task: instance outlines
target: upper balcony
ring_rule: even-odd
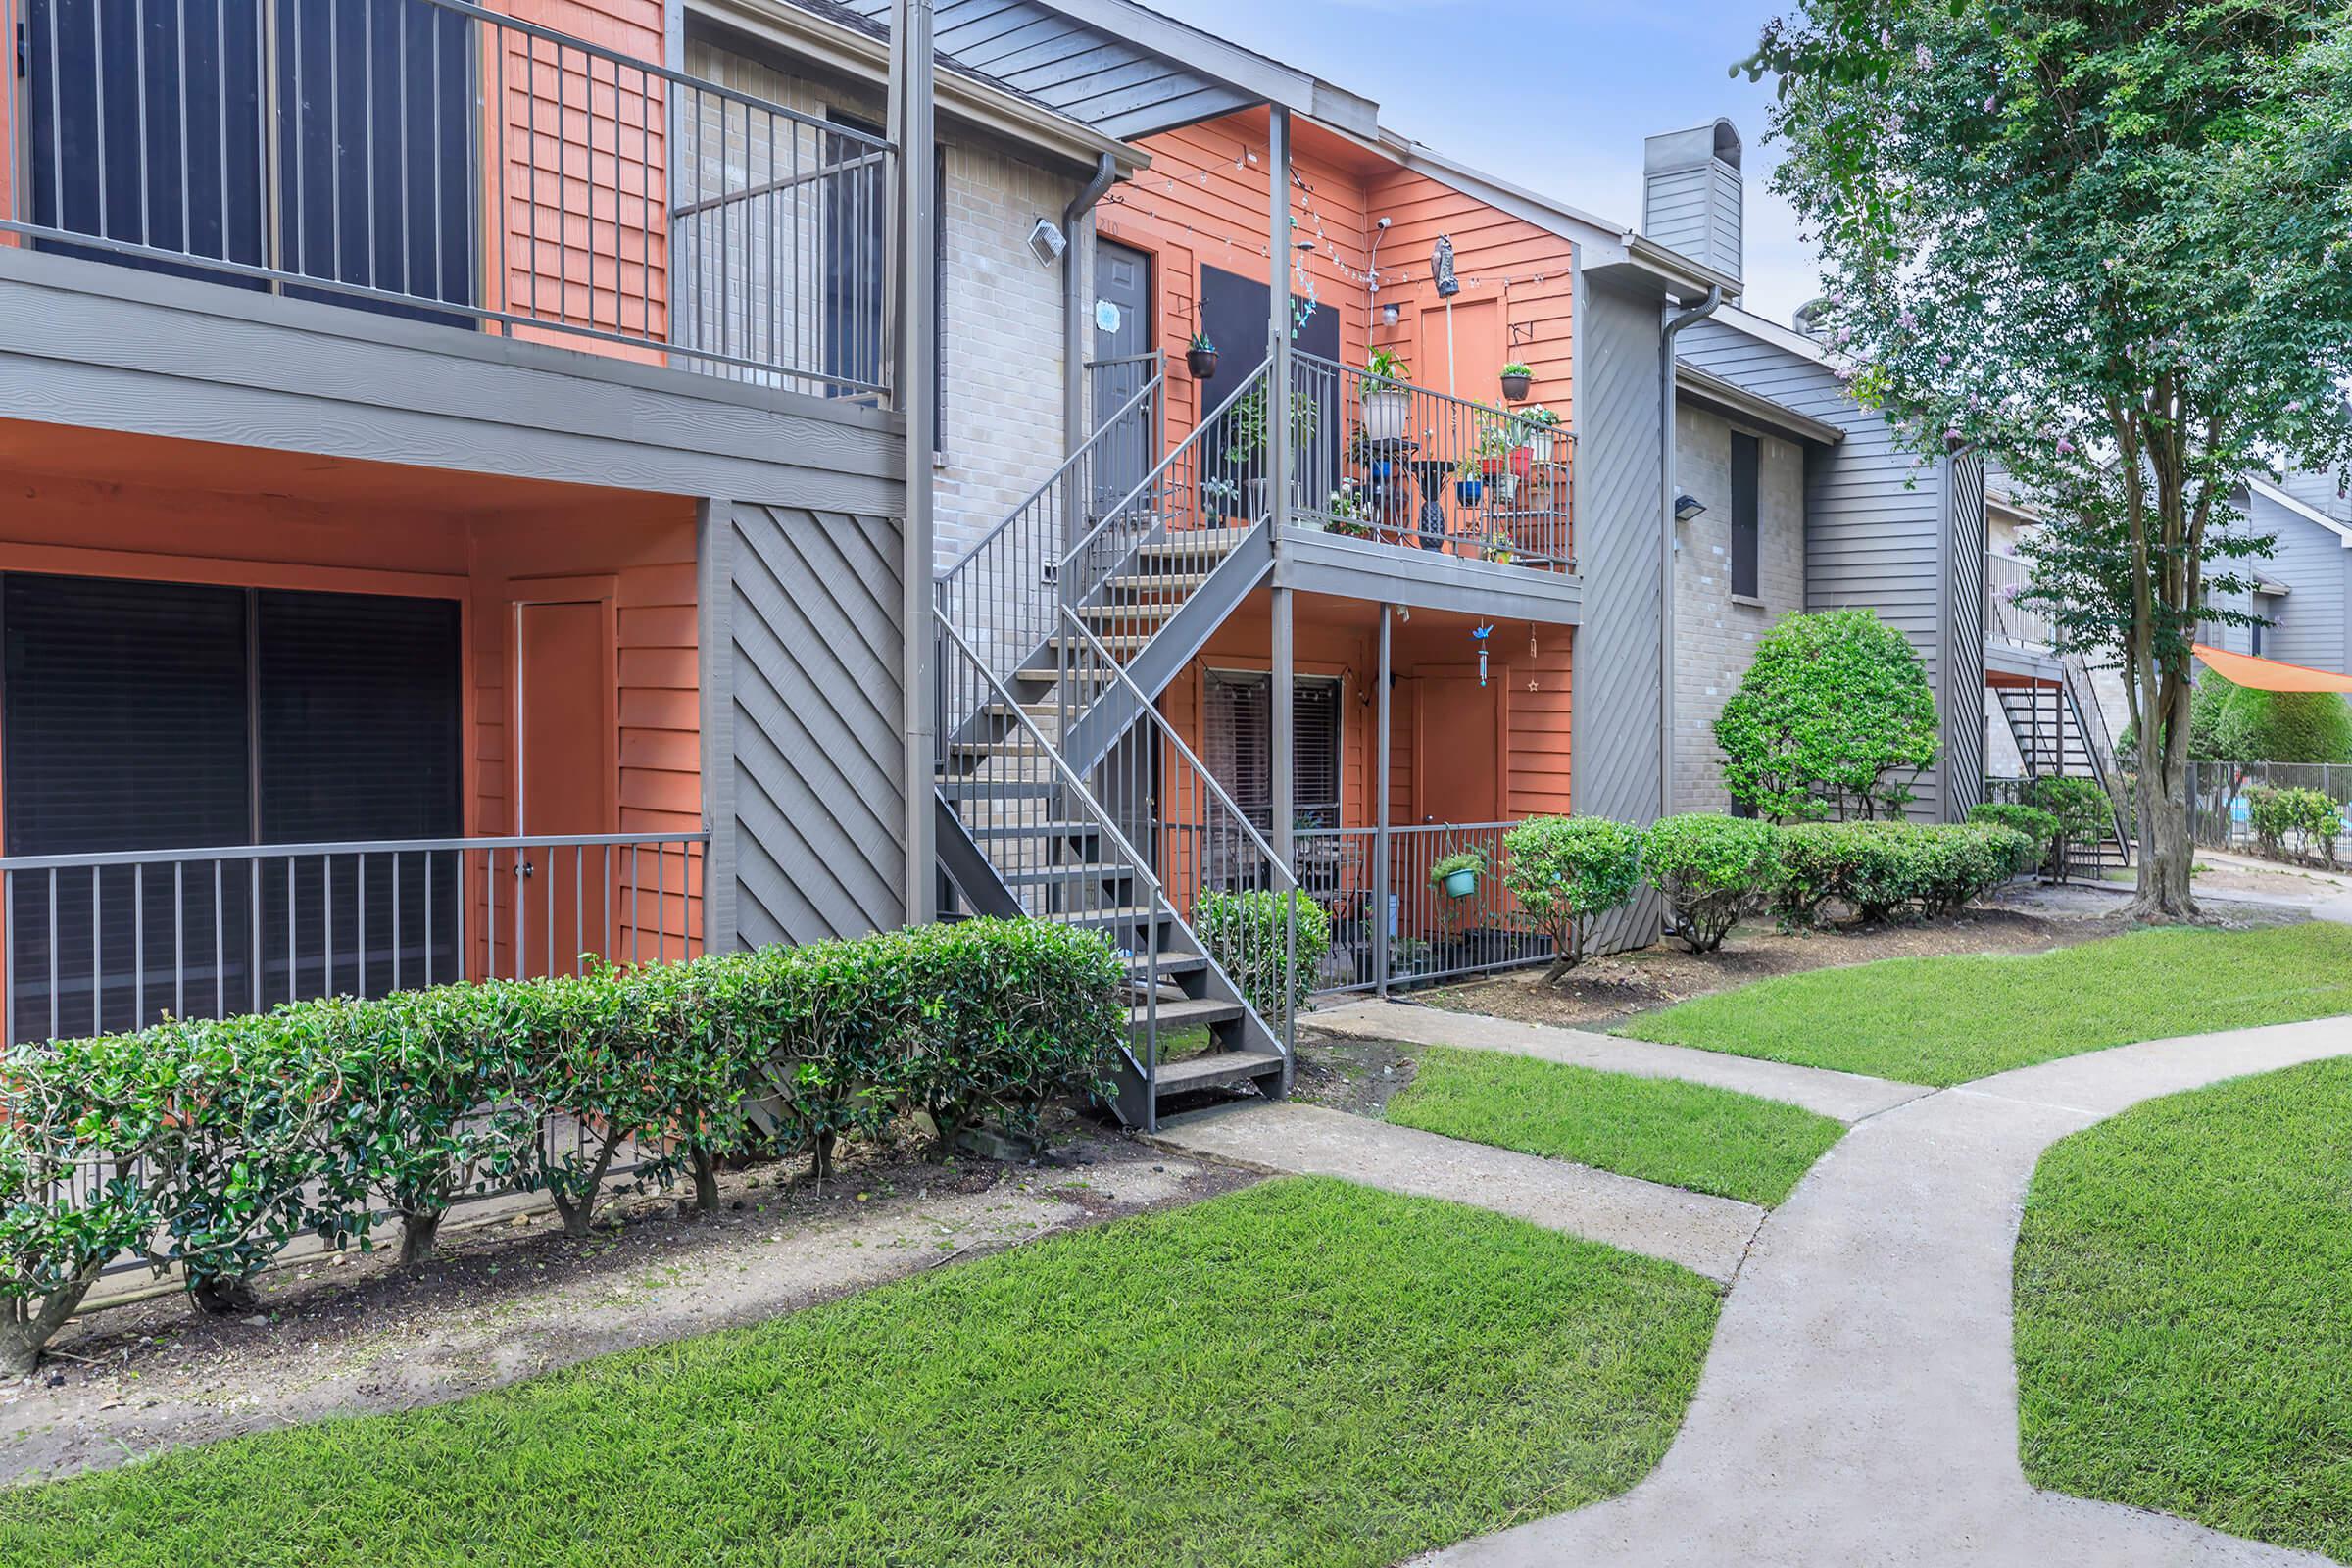
[[[430,324],[835,399],[887,401],[890,330],[884,265],[891,150],[881,137],[668,70],[660,4],[600,2],[596,42],[461,0],[0,0],[18,68],[0,79],[0,253],[15,247]]]

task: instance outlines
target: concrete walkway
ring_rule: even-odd
[[[1555,1160],[1506,1151],[1296,1102],[1269,1104],[1242,1102],[1163,1122],[1155,1141],[1180,1152],[1281,1173],[1331,1176],[1406,1195],[1455,1200],[1680,1264],[1723,1284],[1733,1279],[1765,1214],[1754,1205]]]
[[[1931,1089],[1843,1072],[1775,1062],[1720,1053],[1369,999],[1306,1014],[1307,1026],[1352,1037],[1512,1053],[1559,1062],[1644,1077],[1680,1079],[1782,1101],[1850,1123],[1934,1093]]]
[[[1662,1465],[1626,1496],[1450,1548],[1424,1561],[1455,1568],[1554,1568],[1558,1565],[1856,1564],[2151,1565],[2318,1564],[2326,1559],[2239,1541],[2177,1519],[2033,1491],[2020,1468],[2011,1329],[2011,1260],[2023,1197],[2037,1158],[2051,1142],[2150,1097],[2352,1052],[2352,1021],[2343,1018],[2133,1046],[2053,1061],[1913,1099],[1859,1122],[1764,1222],[1730,1293],[1690,1413]]]

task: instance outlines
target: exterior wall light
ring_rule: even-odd
[[[1684,492],[1677,497],[1674,510],[1674,517],[1679,522],[1690,522],[1705,513],[1708,509],[1693,496]]]

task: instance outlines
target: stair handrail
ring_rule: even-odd
[[[1084,537],[1062,556],[1057,574],[1065,589],[1064,604],[1072,600],[1068,590],[1074,564],[1093,547],[1111,523],[1125,516],[1137,502],[1160,485],[1171,466],[1219,429],[1222,419],[1247,393],[1267,381],[1268,368],[1262,363],[1208,413],[1198,420],[1192,430],[1153,466],[1145,477],[1100,518]]]
[[[1288,885],[1279,891],[1294,891],[1299,886],[1295,874],[1250,820],[1247,813],[1215,778],[1154,704],[1070,608],[1065,606],[1062,612],[1066,627],[1083,639],[1090,651],[1110,669],[1117,684],[1124,686],[1137,703],[1140,719],[1152,723],[1176,750],[1183,761],[1197,771],[1212,798],[1235,817],[1251,841]]]
[[[1100,420],[1097,429],[1001,520],[947,565],[935,571],[935,580],[944,583],[956,576],[1050,492],[1065,481],[1073,467],[1092,455],[1092,450],[1117,429],[1120,421],[1164,388],[1165,370],[1155,374],[1106,417]]]
[[[2132,844],[2118,763],[2105,715],[2090,685],[2088,662],[2078,649],[2061,647],[2060,658],[2067,701],[2074,710],[2095,777],[2109,797],[2119,847],[2129,860]]]
[[[1162,740],[1172,744],[1183,763],[1196,775],[1205,800],[1223,809],[1261,856],[1268,869],[1269,892],[1281,900],[1283,927],[1282,984],[1279,989],[1280,1018],[1268,1021],[1238,984],[1232,989],[1277,1039],[1287,1062],[1296,1060],[1296,924],[1299,882],[1291,868],[1136,682],[1068,605],[1063,608],[1065,633],[1075,633],[1091,656],[1110,671],[1113,682],[1124,687],[1135,703],[1139,721],[1152,726]],[[1191,923],[1170,902],[1170,913],[1190,930]],[[1202,943],[1203,952],[1211,964],[1223,968]],[[1068,686],[1065,656],[1064,690]]]
[[[1029,714],[944,613],[936,613],[939,627],[956,647],[978,670],[1000,705],[1035,742],[1068,788],[1126,860],[1126,867],[1145,884],[1157,904],[1175,914],[1174,906],[1147,860],[1123,833],[1054,745],[1048,741]]]

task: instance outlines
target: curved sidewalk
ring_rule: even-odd
[[[1659,1468],[1623,1497],[1452,1547],[1422,1560],[1454,1568],[1557,1568],[1561,1565],[1909,1564],[2125,1565],[2322,1564],[2327,1559],[2240,1541],[2169,1517],[2034,1491],[2020,1468],[2011,1329],[2011,1261],[2024,1193],[2041,1152],[2056,1139],[2155,1096],[2352,1052],[2352,1019],[2332,1019],[2124,1047],[2045,1063],[1914,1099],[1859,1122],[1765,1221],[1729,1295],[1690,1414]]]

